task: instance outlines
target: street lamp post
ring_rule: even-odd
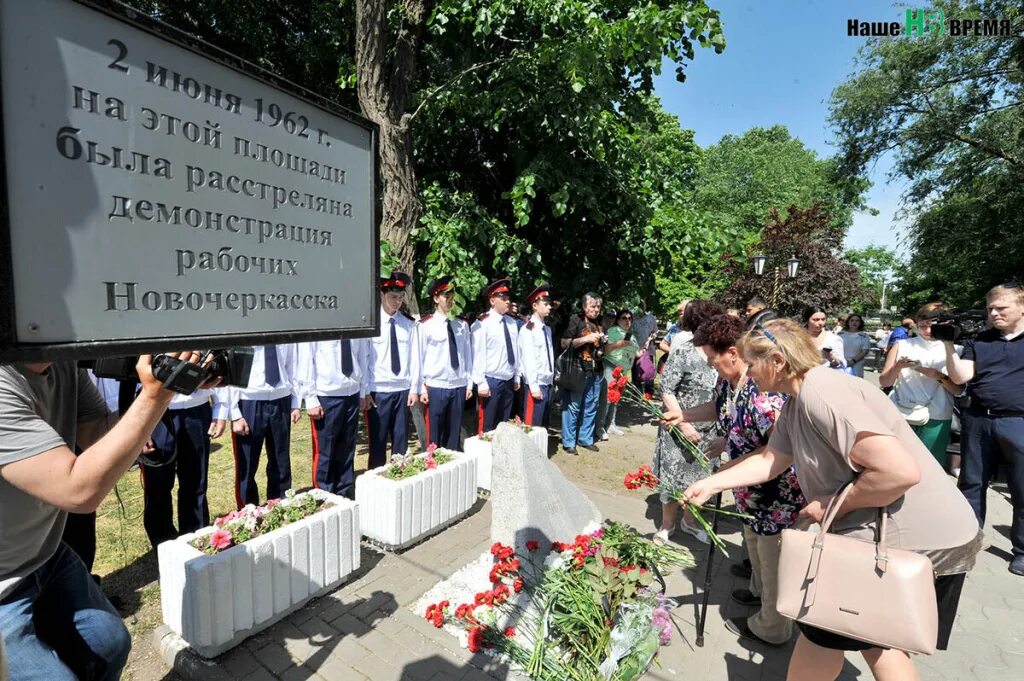
[[[770,297],[770,302],[772,309],[777,308],[781,282],[780,279],[780,266],[776,264],[773,268],[773,278],[772,291]],[[765,255],[759,254],[752,257],[755,274],[758,276],[763,276],[768,259]],[[786,277],[793,280],[797,275],[800,262],[795,256],[790,258],[786,262]]]

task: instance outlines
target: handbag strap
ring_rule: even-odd
[[[816,592],[817,576],[825,547],[825,536],[835,520],[841,508],[853,486],[852,482],[846,484],[838,494],[834,495],[827,508],[818,532],[813,543],[808,574],[809,583],[805,598],[805,603],[808,607],[813,605]],[[876,554],[875,561],[876,569],[882,573],[886,573],[888,561],[886,527],[887,529],[887,515],[884,508],[879,508],[878,534],[876,538]]]

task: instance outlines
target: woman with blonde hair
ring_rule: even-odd
[[[873,541],[881,508],[887,516],[887,545],[917,552],[932,560],[938,608],[938,649],[946,649],[966,572],[972,568],[983,539],[973,512],[962,495],[883,393],[866,381],[821,365],[821,353],[808,333],[791,320],[773,320],[747,333],[738,345],[749,366],[748,373],[762,390],[789,394],[767,446],[728,468],[688,487],[683,498],[700,505],[726,489],[764,483],[795,464],[799,484],[809,502],[800,516],[819,524],[831,499],[847,485],[851,485],[831,532]],[[919,678],[909,653],[883,647],[799,623],[800,634],[789,664],[788,681],[835,679],[843,667],[845,650],[861,651],[877,681],[912,681]],[[904,613],[893,611],[890,619],[898,622]]]
[[[879,377],[879,384],[883,387],[895,386],[889,398],[905,410],[922,412],[915,417],[924,421],[910,423],[911,427],[943,468],[948,470],[949,458],[948,449],[953,411],[953,397],[961,393],[962,387],[951,380],[947,373],[945,348],[942,342],[931,337],[933,320],[944,310],[942,303],[934,302],[925,305],[918,310],[915,319],[919,336],[898,341],[887,355],[884,368]],[[958,353],[962,350],[962,346],[955,346]]]

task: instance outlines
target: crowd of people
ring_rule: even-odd
[[[307,411],[312,437],[313,486],[353,498],[359,422],[366,421],[370,468],[406,454],[414,423],[421,444],[460,449],[465,434],[486,432],[512,417],[547,427],[556,401],[561,405],[561,447],[571,456],[622,433],[618,402],[608,400],[608,384],[621,371],[646,394],[659,389],[665,412],[654,451],[653,472],[696,504],[730,489],[744,520],[743,541],[750,559],[730,569],[751,581],[732,598],[757,612],[726,623],[735,635],[774,646],[789,642],[794,624],[776,609],[781,531],[804,520],[820,522],[831,497],[851,485],[832,531],[868,537],[882,508],[897,529],[889,545],[921,552],[934,562],[939,609],[939,648],[945,648],[965,576],[981,544],[987,486],[1004,460],[1013,506],[1011,573],[1024,576],[1024,295],[1018,285],[995,286],[988,294],[988,329],[958,345],[932,336],[944,307],[930,303],[894,330],[870,337],[857,313],[848,315],[830,330],[825,309],[808,307],[797,321],[781,318],[756,297],[740,313],[703,300],[683,301],[664,337],[648,310],[620,309],[606,315],[600,294],[583,294],[579,310],[552,322],[558,303],[549,285],[536,286],[517,306],[509,279],[497,279],[480,293],[487,309],[473,319],[453,315],[453,278],[441,276],[428,287],[434,310],[414,318],[407,310],[411,277],[397,270],[380,281],[380,330],[377,337],[256,346],[247,386],[219,386],[211,382],[189,396],[169,392],[153,376],[150,356],[139,358],[137,386],[113,386],[66,361],[0,366],[0,616],[0,631],[12,678],[117,679],[131,643],[118,614],[89,575],[95,550],[94,511],[128,467],[139,460],[144,484],[144,527],[153,546],[210,524],[206,491],[211,440],[230,428],[237,507],[280,496],[291,487],[291,430]],[[799,623],[800,636],[791,663],[790,679],[835,677],[845,650],[862,650],[877,679],[914,679],[911,657]],[[707,543],[705,531],[666,493],[654,542],[665,543],[678,528]],[[954,402],[963,397],[959,489],[946,473]],[[861,379],[872,348],[883,349],[882,391]],[[711,476],[668,428],[674,427],[719,463]],[[197,363],[203,353],[179,352],[170,356]],[[261,486],[256,473],[262,463],[267,481]],[[555,375],[575,374],[571,386]],[[177,518],[171,516],[177,482]]]

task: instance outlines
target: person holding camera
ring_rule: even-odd
[[[107,407],[84,369],[78,369],[74,361],[23,363],[0,366],[0,527],[4,530],[0,549],[0,635],[4,639],[9,675],[14,679],[113,681],[119,678],[130,651],[131,638],[116,610],[92,579],[80,558],[60,539],[68,512],[93,513],[126,470],[134,463],[175,395],[153,376],[151,355],[142,355],[136,366],[142,390],[120,420],[110,428]],[[197,351],[169,353],[170,358],[198,364],[202,355]],[[75,447],[83,451],[76,458]]]
[[[961,465],[959,487],[975,512],[980,525],[984,527],[987,487],[1002,458],[1006,463],[1006,473],[1013,511],[1011,534],[1013,557],[1009,565],[1009,572],[1024,577],[1024,292],[1018,282],[1010,282],[991,288],[986,297],[988,328],[964,343],[962,355],[957,354],[953,341],[955,330],[943,319],[940,329],[933,325],[932,334],[943,340],[950,379],[966,386],[970,404],[961,414]]]
[[[919,336],[898,341],[887,355],[884,368],[879,377],[879,383],[882,388],[893,387],[890,397],[904,415],[912,429],[944,469],[948,470],[949,462],[948,450],[953,410],[953,397],[961,393],[962,387],[946,374],[947,361],[944,344],[932,337],[933,321],[943,310],[943,303],[933,302],[921,307],[915,318]]]
[[[619,367],[624,375],[631,380],[632,365],[643,352],[632,333],[633,313],[627,309],[621,309],[616,313],[615,324],[608,329],[607,342],[604,347],[604,380],[606,385],[612,383],[614,368]],[[616,421],[618,403],[609,403],[607,410],[606,423],[602,424],[604,432],[614,435],[625,435],[624,431],[617,426]]]
[[[844,343],[838,335],[825,328],[827,319],[825,310],[819,306],[808,306],[804,311],[802,317],[805,327],[821,354],[823,359],[822,363],[834,369],[845,370],[846,366]]]
[[[566,391],[562,404],[562,447],[568,453],[577,455],[577,445],[594,452],[600,451],[595,442],[599,402],[603,384],[603,347],[607,339],[601,323],[602,298],[593,292],[586,292],[582,299],[582,312],[572,317],[563,334],[561,344],[563,348],[573,348],[575,354],[574,361],[579,363],[586,377],[583,392]]]

